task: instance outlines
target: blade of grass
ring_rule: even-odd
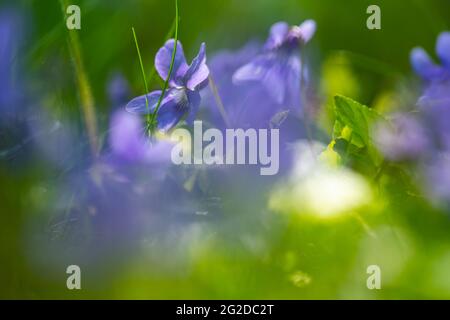
[[[87,131],[92,154],[97,157],[98,152],[97,129],[96,117],[94,107],[94,100],[87,74],[85,70],[82,55],[80,42],[76,30],[68,32],[69,37],[68,44],[70,53],[73,60],[74,67],[81,103],[82,111]],[[66,12],[65,11],[68,5],[67,0],[59,0],[62,8],[63,16],[65,19]]]
[[[169,39],[171,38],[175,30],[176,19],[174,19],[169,30],[166,35],[164,39],[164,43]],[[150,71],[148,79],[148,83],[152,83],[152,82],[155,77],[156,73],[156,69],[154,63]],[[161,87],[165,84],[164,83],[159,77],[155,78],[157,79]]]
[[[231,127],[231,123],[230,122],[221,98],[216,85],[211,74],[209,76],[209,84],[215,100],[216,102],[217,107],[222,118],[227,127]]]
[[[141,70],[142,76],[145,92],[146,109],[149,111],[149,105],[147,95],[149,93],[148,86],[145,74],[145,71],[141,55],[137,38],[134,27],[132,27],[132,31],[135,44],[137,52]],[[149,123],[150,119],[150,111],[147,115],[147,120]]]
[[[156,117],[162,102],[164,96],[167,90],[168,86],[169,80],[171,76],[173,69],[177,46],[178,42],[178,35],[179,21],[178,2],[179,1],[175,0],[175,30],[174,45],[174,49],[172,53],[171,62],[167,78],[164,83],[163,89],[160,97],[159,98],[154,112],[153,112],[151,120],[150,119],[151,130],[154,130],[154,125],[156,122]]]

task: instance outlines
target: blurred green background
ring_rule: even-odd
[[[290,215],[252,216],[243,223],[262,227],[256,233],[244,227],[242,241],[227,242],[224,234],[198,230],[203,235],[189,245],[173,244],[173,252],[154,252],[150,248],[114,267],[114,261],[83,270],[83,289],[79,292],[66,290],[66,271],[58,265],[53,269],[36,265],[31,257],[37,254],[45,258],[45,252],[33,252],[28,234],[31,221],[50,218],[36,216],[31,209],[41,198],[39,183],[58,174],[38,162],[18,169],[2,162],[0,173],[0,298],[226,298],[314,299],[319,298],[450,298],[450,220],[446,214],[431,207],[423,198],[406,196],[399,191],[400,178],[392,177],[364,213],[366,222],[375,235],[368,233],[358,220],[351,218],[324,222]],[[412,76],[409,60],[409,51],[418,44],[433,53],[436,36],[442,31],[450,29],[450,2],[446,0],[341,0],[247,0],[180,0],[180,35],[188,60],[192,59],[201,42],[206,42],[208,57],[222,49],[237,49],[252,39],[265,40],[269,28],[274,22],[281,21],[297,24],[306,19],[315,19],[319,28],[306,54],[325,106],[328,98],[337,93],[345,94],[366,104],[390,111],[393,103],[387,97],[410,81],[405,78]],[[131,85],[133,95],[143,94],[139,64],[132,38],[131,27],[136,29],[145,65],[149,72],[156,52],[163,42],[174,20],[174,1],[104,0],[69,1],[82,9],[82,29],[78,31],[85,66],[92,89],[101,133],[106,130],[110,108],[106,92],[107,81],[115,71],[123,73]],[[26,27],[19,57],[25,74],[32,78],[33,89],[47,98],[46,109],[70,118],[81,133],[84,127],[78,105],[78,93],[67,44],[68,38],[59,0],[42,1],[2,1],[1,5],[23,9]],[[383,289],[372,291],[366,289],[366,267],[370,264],[379,264],[383,271]],[[371,4],[378,4],[382,11],[382,31],[371,31],[366,28],[366,8]]]

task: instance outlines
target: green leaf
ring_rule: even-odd
[[[352,165],[358,167],[363,171],[374,170],[380,165],[383,159],[377,150],[374,146],[371,136],[371,128],[373,124],[382,121],[386,121],[383,117],[374,110],[351,99],[344,96],[338,95],[334,97],[335,103],[335,120],[333,136],[334,141],[342,140],[346,141],[347,145],[343,158],[344,162],[351,161]],[[334,144],[330,146],[334,151]]]
[[[383,120],[383,117],[374,110],[367,107],[347,97],[338,95],[335,98],[335,114],[336,118],[334,128],[333,139],[343,139],[360,148],[371,146],[370,129],[372,123]]]

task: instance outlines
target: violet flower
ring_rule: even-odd
[[[444,154],[442,155],[438,155],[431,163],[426,165],[426,179],[427,177],[426,186],[427,186],[426,191],[432,199],[438,202],[443,203],[449,204],[450,198],[450,154]]]
[[[410,60],[415,72],[425,80],[430,81],[435,81],[450,80],[450,32],[442,32],[439,36],[437,40],[436,47],[436,53],[442,63],[441,66],[434,63],[430,57],[424,49],[420,47],[417,47],[412,50]]]
[[[266,91],[255,83],[248,82],[236,86],[232,81],[232,76],[241,66],[250,62],[255,56],[261,52],[261,45],[251,42],[236,51],[224,50],[219,52],[210,59],[209,65],[211,74],[228,118],[230,127],[249,128],[268,127],[270,119],[276,112],[276,106],[267,94]],[[211,115],[210,121],[217,127],[227,127],[219,111],[219,107],[211,87],[202,92],[202,98],[208,108],[207,112]],[[256,107],[259,112],[254,112]]]
[[[386,158],[392,161],[404,161],[415,160],[428,151],[430,146],[429,145],[428,133],[423,127],[420,121],[411,115],[402,113],[393,118],[392,123],[381,123],[376,126],[374,134],[375,141],[380,151],[384,154]]]
[[[233,76],[233,83],[239,84],[251,81],[260,82],[266,90],[275,103],[292,108],[300,105],[300,92],[302,63],[296,50],[311,40],[316,30],[316,23],[312,20],[307,20],[299,26],[289,27],[287,23],[283,22],[278,22],[271,27],[270,34],[264,46],[263,53],[257,56],[250,62],[238,69]]]
[[[442,64],[435,64],[423,48],[414,48],[411,53],[411,63],[415,71],[424,81],[425,88],[423,93],[418,102],[419,110],[422,115],[422,122],[424,127],[429,128],[430,136],[433,140],[434,144],[434,150],[427,155],[427,161],[423,164],[422,168],[425,178],[426,191],[432,199],[448,205],[450,201],[450,97],[450,32],[442,32],[438,37],[436,44],[436,54]]]
[[[161,103],[157,116],[157,127],[161,132],[166,132],[172,128],[187,114],[187,122],[192,123],[198,110],[200,103],[200,97],[199,90],[206,86],[209,74],[209,70],[206,63],[205,43],[201,44],[198,55],[193,59],[192,64],[188,66],[186,61],[181,43],[177,41],[177,45],[173,69],[169,81],[169,87]],[[143,114],[148,114],[154,112],[162,91],[158,90],[135,98],[126,105],[126,110],[132,113]],[[155,59],[155,68],[163,80],[167,79],[169,72],[175,40],[169,39],[165,44],[157,53]],[[148,103],[148,108],[146,102],[146,96]]]
[[[437,55],[441,61],[443,65],[436,65],[422,48],[415,48],[411,54],[411,62],[414,69],[425,81],[425,90],[418,104],[425,117],[428,126],[433,129],[437,142],[439,148],[443,148],[447,151],[450,151],[450,32],[444,32],[439,35],[436,45],[436,51]]]
[[[12,9],[2,9],[0,12],[0,88],[0,111],[2,114],[7,113],[15,113],[20,106],[20,101],[21,97],[19,91],[19,85],[14,82],[15,76],[13,73],[13,60],[20,41],[22,23],[20,14]]]
[[[127,163],[143,163],[155,165],[160,164],[169,164],[171,151],[174,143],[162,140],[156,141],[151,141],[145,135],[144,126],[141,119],[137,116],[126,112],[122,110],[118,110],[112,115],[110,127],[109,143],[113,156],[117,159]]]

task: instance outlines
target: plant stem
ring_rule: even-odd
[[[141,70],[143,81],[145,92],[146,109],[149,111],[149,105],[147,96],[149,92],[148,88],[147,79],[146,81],[145,71],[141,55],[137,38],[134,27],[132,27],[132,31],[135,44],[137,52]],[[150,111],[147,115],[147,121],[150,121]]]
[[[96,157],[98,154],[97,127],[94,105],[95,104],[88,78],[85,70],[81,51],[81,47],[77,31],[68,31],[69,37],[68,44],[70,53],[73,61],[81,103],[82,111],[87,131],[92,154]],[[67,0],[60,0],[64,18],[66,13],[65,12],[67,5]]]
[[[168,87],[168,84],[172,73],[175,60],[176,53],[178,41],[179,16],[178,9],[178,2],[179,1],[175,0],[175,31],[174,48],[172,53],[171,62],[167,78],[164,83],[164,86],[161,94],[158,100],[158,102],[153,113],[150,121],[151,129],[152,131],[154,128],[153,126],[156,122],[156,118],[163,99]]]
[[[164,43],[169,39],[171,38],[175,30],[176,19],[174,19],[169,30],[164,38]],[[148,79],[148,83],[152,83],[153,80],[156,74],[156,69],[154,63],[150,71]],[[165,84],[164,83],[158,76],[157,80],[161,87]]]
[[[216,102],[217,107],[227,127],[231,127],[230,124],[230,122],[226,112],[221,98],[218,91],[217,86],[216,86],[211,74],[209,76],[209,84],[211,88],[212,92]]]

